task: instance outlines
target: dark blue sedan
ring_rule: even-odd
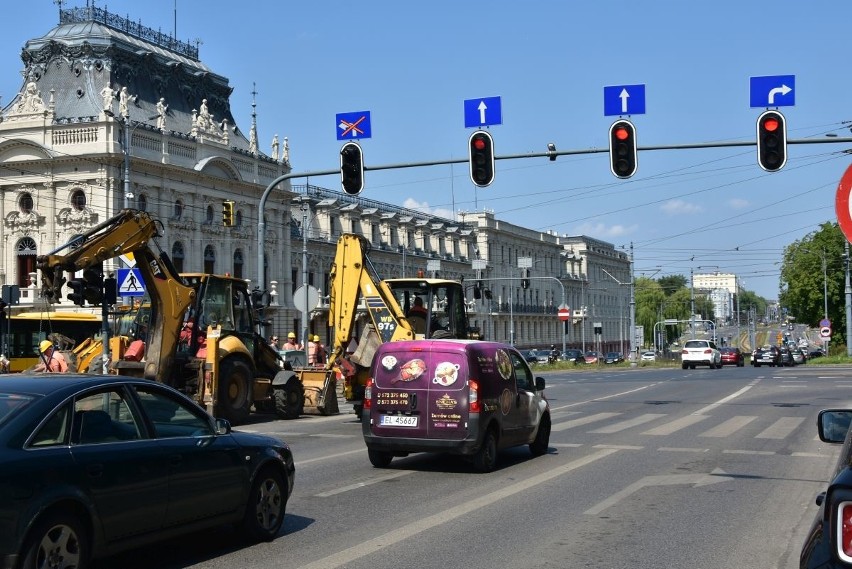
[[[232,431],[227,420],[216,420],[179,392],[156,382],[122,377],[58,374],[0,375],[0,464],[4,465],[0,479],[0,567],[72,567],[84,569],[90,560],[193,531],[236,522],[251,541],[269,541],[279,534],[294,481],[294,461],[288,445],[274,438]]]

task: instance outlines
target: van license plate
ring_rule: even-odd
[[[418,424],[418,416],[406,415],[381,415],[380,424],[382,426],[416,427]]]

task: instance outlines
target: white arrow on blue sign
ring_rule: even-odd
[[[604,86],[604,112],[606,116],[645,114],[645,84],[640,84],[636,85]]]
[[[465,128],[478,128],[478,127],[502,124],[501,97],[487,97],[476,99],[464,100],[464,108]]]
[[[795,75],[785,75],[783,76],[772,76],[750,77],[750,107],[757,108],[789,106],[795,106]]]

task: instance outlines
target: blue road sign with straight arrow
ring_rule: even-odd
[[[605,116],[612,116],[645,114],[645,84],[639,84],[636,85],[604,86],[604,110]]]
[[[477,99],[464,100],[464,106],[465,128],[475,128],[493,125],[502,124],[501,97],[486,97]]]

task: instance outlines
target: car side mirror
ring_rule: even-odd
[[[846,437],[852,418],[852,410],[842,409],[826,409],[819,412],[817,423],[819,436],[821,441],[829,443],[843,443]]]
[[[231,433],[231,424],[225,419],[218,418],[220,419],[216,419],[215,428],[216,426],[216,435],[226,435]]]
[[[535,380],[535,386],[537,391],[543,391],[545,388],[545,382],[544,378],[540,377],[536,377]]]

